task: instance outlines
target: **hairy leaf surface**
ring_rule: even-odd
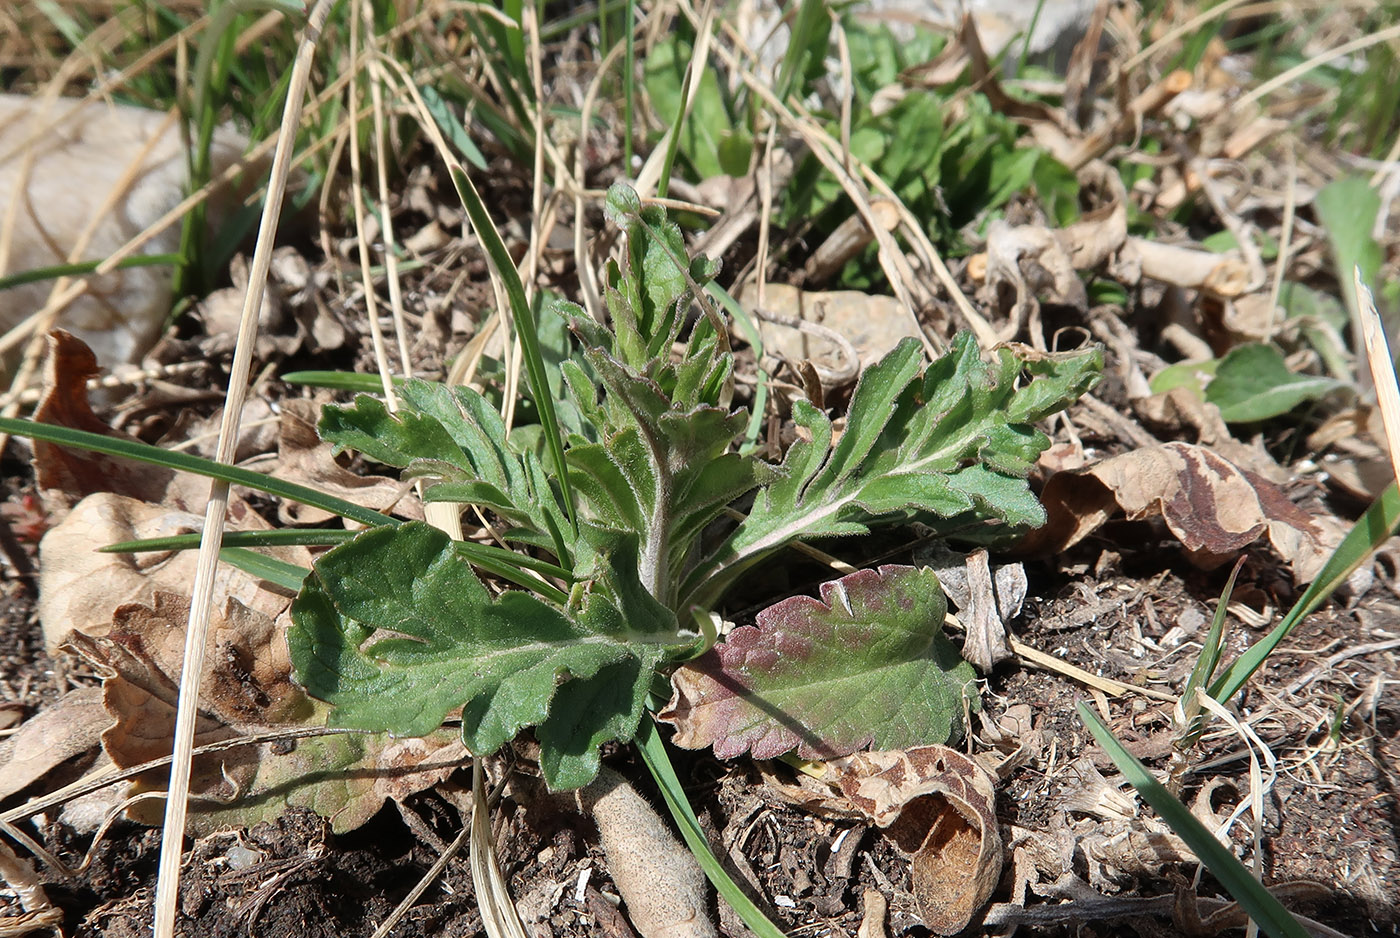
[[[1062,408],[1096,384],[1103,360],[1099,350],[1022,361],[1003,348],[991,364],[983,362],[974,338],[962,333],[947,354],[920,372],[920,350],[915,340],[907,339],[861,377],[851,402],[844,432],[833,447],[831,420],[803,400],[793,403],[793,418],[806,436],[790,448],[782,467],[786,477],[759,492],[749,516],[716,551],[690,574],[685,585],[690,600],[709,603],[743,568],[796,539],[868,533],[871,523],[902,520],[911,510],[947,518],[962,515],[1033,527],[1043,523],[1045,513],[1024,480],[1031,466],[1050,441],[1030,424]]]
[[[677,726],[676,744],[690,748],[713,746],[717,758],[732,758],[749,751],[756,758],[772,758],[795,749],[802,758],[835,758],[872,745],[881,750],[953,742],[962,735],[964,702],[972,697],[973,671],[941,631],[947,605],[935,574],[927,568],[884,566],[876,570],[862,570],[821,586],[821,601],[802,596],[784,600],[759,613],[756,626],[739,627],[706,654],[677,670],[672,677],[673,697],[659,717]]]
[[[324,439],[431,481],[424,496],[428,501],[460,501],[485,506],[517,526],[506,533],[512,539],[545,547],[566,561],[572,552],[571,527],[559,493],[535,453],[515,451],[508,442],[504,423],[492,405],[471,388],[447,386],[414,379],[400,386],[400,411],[392,414],[381,400],[361,395],[351,407],[325,407],[318,431]]]
[[[598,770],[597,746],[609,739],[630,739],[639,721],[650,678],[666,649],[655,634],[640,634],[602,595],[587,595],[577,609],[561,609],[520,590],[492,596],[457,554],[446,534],[426,524],[410,523],[398,527],[372,529],[322,557],[294,605],[288,641],[298,681],[315,696],[334,705],[332,720],[337,725],[421,736],[438,727],[451,712],[462,707],[463,740],[474,754],[490,753],[528,726],[538,726],[546,781],[555,788],[585,785]]]

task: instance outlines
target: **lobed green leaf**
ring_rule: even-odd
[[[733,577],[760,558],[798,539],[867,533],[872,524],[899,520],[916,511],[947,518],[964,515],[1031,527],[1044,523],[1044,511],[1024,480],[1027,472],[1050,441],[1030,424],[1074,401],[1098,381],[1103,353],[1093,350],[1023,362],[1003,348],[992,363],[984,363],[971,335],[957,336],[949,352],[920,372],[917,342],[908,338],[862,376],[853,395],[844,432],[833,447],[831,421],[817,409],[799,400],[793,407],[793,419],[808,440],[793,444],[782,466],[785,478],[760,491],[746,520],[686,580],[682,595],[702,604],[713,599]]]
[[[597,746],[608,739],[630,739],[640,721],[651,675],[667,650],[654,634],[640,634],[602,594],[588,594],[577,607],[561,608],[519,590],[492,596],[441,531],[416,521],[394,528],[372,529],[321,557],[293,606],[288,641],[297,679],[312,695],[333,704],[332,724],[415,736],[428,733],[460,706],[465,744],[478,755],[498,748],[526,727],[538,726],[546,781],[554,788],[584,785],[597,773]]]

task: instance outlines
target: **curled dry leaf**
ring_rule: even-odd
[[[1018,563],[998,566],[993,572],[986,550],[979,549],[965,555],[938,544],[915,550],[915,561],[934,569],[945,594],[957,606],[966,634],[961,654],[984,674],[1012,654],[1007,635],[1006,621],[1019,614],[1028,589],[1024,568]]]
[[[1029,535],[1021,545],[1032,552],[1059,552],[1078,542],[1120,511],[1131,521],[1160,515],[1173,535],[1180,540],[1192,561],[1208,569],[1220,565],[1265,535],[1276,552],[1291,566],[1296,583],[1311,581],[1341,538],[1338,526],[1296,507],[1278,486],[1201,446],[1174,442],[1127,452],[1077,470],[1057,473],[1048,480],[1041,497],[1048,515],[1048,524]]]
[[[61,512],[85,496],[99,492],[114,492],[151,502],[162,501],[175,475],[172,470],[35,440],[33,444],[36,483],[49,512]],[[35,421],[126,439],[91,412],[86,383],[100,372],[94,352],[78,338],[60,329],[48,335],[48,358],[45,366],[43,396],[34,417]]]
[[[860,753],[827,763],[848,803],[883,829],[895,845],[912,856],[912,888],[923,923],[937,934],[952,935],[965,928],[990,897],[1000,878],[1004,858],[1002,840],[995,813],[995,793],[992,779],[976,761],[945,746],[922,746],[903,750]]]
[[[196,799],[190,829],[201,834],[229,825],[247,825],[277,817],[287,806],[304,806],[331,818],[335,831],[352,830],[377,812],[386,797],[401,799],[448,776],[467,755],[456,733],[445,730],[420,738],[396,740],[381,736],[339,735],[303,739],[290,746],[274,744],[238,747],[195,760],[190,788]],[[73,632],[66,647],[92,664],[103,678],[103,704],[113,722],[103,735],[103,747],[117,767],[131,767],[171,752],[189,598],[161,591],[150,605],[130,604],[118,609],[112,631],[101,639]],[[291,680],[282,629],[272,617],[231,600],[211,624],[211,654],[204,662],[196,746],[274,729],[324,724],[326,707],[309,699]],[[159,823],[163,807],[157,802],[141,801],[130,810],[130,817],[144,823]],[[137,790],[164,788],[164,773],[154,772],[136,781]]]

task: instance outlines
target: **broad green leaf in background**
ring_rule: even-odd
[[[756,626],[742,626],[704,655],[672,674],[673,698],[658,717],[677,725],[676,744],[689,748],[712,746],[718,758],[733,758],[746,753],[763,760],[795,750],[801,758],[833,759],[872,745],[882,750],[953,742],[963,734],[962,713],[973,696],[974,672],[941,630],[947,607],[936,574],[927,568],[886,566],[863,570],[821,585],[821,601],[801,596],[784,600],[759,613]]]
[[[1285,414],[1305,401],[1318,400],[1344,385],[1329,377],[1301,375],[1289,370],[1281,353],[1273,346],[1261,343],[1252,343],[1235,347],[1220,360],[1214,378],[1206,388],[1206,400],[1220,408],[1222,418],[1227,422],[1253,422]]]
[[[1076,399],[1099,381],[1103,352],[1094,349],[1022,363],[1004,348],[991,365],[983,362],[974,338],[965,333],[956,337],[949,352],[920,372],[921,349],[908,338],[862,376],[851,399],[845,431],[833,448],[831,420],[805,401],[794,402],[793,417],[806,436],[791,447],[783,464],[783,478],[759,491],[748,517],[690,576],[685,585],[691,600],[704,605],[738,573],[762,557],[798,539],[867,533],[873,522],[900,520],[911,510],[948,518],[968,513],[1012,525],[1037,526],[1044,523],[1044,512],[1024,479],[1049,440],[1031,425]],[[1035,379],[1020,384],[1023,371]]]
[[[1359,265],[1363,280],[1374,292],[1381,261],[1381,250],[1371,234],[1380,206],[1380,197],[1363,178],[1349,177],[1332,181],[1316,194],[1314,207],[1322,228],[1330,241],[1338,278],[1348,310],[1357,308],[1352,269]]]
[[[474,754],[493,752],[527,726],[537,727],[546,781],[554,789],[583,786],[597,773],[599,744],[610,739],[630,740],[639,722],[653,670],[661,661],[670,635],[638,632],[598,593],[587,595],[577,608],[562,609],[518,590],[492,597],[440,530],[414,521],[396,528],[374,528],[323,556],[293,606],[288,642],[297,680],[313,695],[334,705],[333,724],[417,736],[435,730],[452,710],[462,707],[463,740]]]
[[[1280,304],[1290,319],[1299,320],[1301,334],[1320,356],[1329,374],[1343,380],[1349,380],[1354,373],[1343,336],[1350,322],[1350,316],[1336,297],[1297,283],[1283,283],[1279,296]]]
[[[724,173],[720,152],[725,136],[740,129],[730,111],[731,104],[721,90],[714,69],[704,68],[695,72],[699,84],[688,118],[680,131],[678,151],[694,172],[696,179],[703,180]],[[672,34],[661,38],[650,47],[644,63],[644,82],[655,113],[673,116],[680,113],[682,88],[685,72],[693,50],[691,41]]]
[[[1179,362],[1165,367],[1150,379],[1149,388],[1155,394],[1163,394],[1179,387],[1186,387],[1198,398],[1205,400],[1205,387],[1214,377],[1219,366],[1219,359],[1209,359],[1204,361]]]

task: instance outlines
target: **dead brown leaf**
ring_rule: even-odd
[[[184,592],[193,581],[197,557],[194,551],[123,554],[98,553],[100,547],[130,540],[193,533],[202,529],[203,516],[115,494],[98,493],[81,500],[60,523],[46,533],[40,544],[39,615],[48,646],[53,649],[73,628],[96,637],[108,632],[115,609],[127,603],[153,604],[157,591]],[[214,589],[217,603],[231,598],[275,618],[289,604],[291,593],[223,563],[217,570]],[[230,530],[267,530],[270,526],[241,499],[233,498],[229,506]],[[272,550],[278,558],[309,568],[311,556],[304,547]]]
[[[924,924],[937,934],[950,935],[961,931],[985,904],[999,881],[1004,860],[1002,841],[995,813],[995,792],[991,778],[976,761],[946,746],[926,746],[897,751],[859,753],[827,763],[837,774],[837,783],[849,803],[885,830],[891,841],[912,856],[912,890]]]
[[[291,746],[241,746],[195,760],[190,789],[197,800],[190,829],[199,834],[232,824],[251,824],[274,817],[290,805],[306,806],[331,819],[335,831],[352,830],[376,813],[386,797],[402,799],[447,777],[468,755],[456,732],[444,730],[423,738],[397,740],[382,736],[326,736],[300,740]],[[111,721],[102,738],[104,749],[117,767],[129,767],[169,754],[173,740],[189,602],[188,597],[160,591],[151,605],[129,604],[118,610],[110,634],[100,639],[72,632],[65,648],[89,661],[103,678],[103,704]],[[205,661],[195,742],[201,745],[274,729],[322,725],[328,708],[308,698],[292,681],[281,627],[272,617],[231,600],[211,623],[211,653]],[[130,817],[146,824],[159,823],[162,806],[145,800],[130,808]],[[136,790],[161,790],[165,783],[165,772],[153,772],[135,781]]]
[[[423,520],[422,502],[408,495],[412,484],[382,476],[362,476],[348,470],[336,461],[331,445],[321,440],[315,428],[321,410],[315,402],[302,399],[291,399],[283,402],[279,422],[279,446],[278,477],[305,485],[374,510],[383,511],[397,509],[396,513],[412,520]],[[319,524],[333,517],[332,513],[285,500],[279,506],[279,518],[287,524]]]
[[[22,724],[14,734],[0,741],[0,756],[7,758],[0,766],[0,799],[6,799],[41,779],[64,762],[93,750],[98,746],[101,734],[109,722],[103,709],[100,690],[92,687],[82,687],[70,691],[53,704]]]
[[[175,474],[172,470],[35,440],[33,461],[37,486],[50,512],[62,512],[85,496],[98,492],[114,492],[151,502],[161,502]],[[86,382],[100,373],[95,355],[81,339],[61,330],[54,330],[48,337],[49,355],[45,368],[43,396],[34,417],[37,422],[56,425],[123,439],[130,439],[108,426],[93,413],[89,404]]]
[[[1025,539],[1022,548],[1034,552],[1060,552],[1074,545],[1119,512],[1132,521],[1160,516],[1194,562],[1207,569],[1219,566],[1265,535],[1279,556],[1290,565],[1296,582],[1311,581],[1341,537],[1337,526],[1299,509],[1276,485],[1202,446],[1176,442],[1130,451],[1077,470],[1057,473],[1049,479],[1042,494],[1049,522]]]

